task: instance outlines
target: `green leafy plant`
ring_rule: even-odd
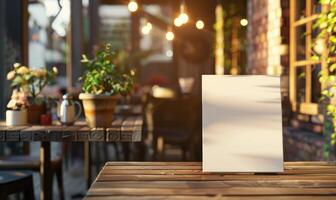
[[[109,95],[113,95],[118,94],[125,95],[129,93],[133,87],[134,83],[134,71],[128,70],[115,64],[117,56],[112,50],[110,44],[107,44],[103,50],[98,51],[95,57],[91,60],[87,58],[84,54],[81,61],[84,65],[86,70],[85,74],[79,79],[83,81],[82,89],[86,93],[98,95],[100,94]]]
[[[314,25],[315,28],[318,28],[319,32],[315,44],[318,47],[314,49],[321,49],[321,51],[319,52],[315,50],[315,54],[312,59],[315,60],[320,60],[323,65],[326,65],[325,69],[322,68],[319,80],[323,86],[321,101],[326,105],[325,110],[326,117],[324,124],[324,131],[326,140],[324,150],[325,157],[329,157],[329,153],[331,149],[335,146],[336,140],[336,105],[331,103],[335,95],[336,89],[336,76],[335,78],[336,67],[335,59],[336,51],[336,0],[321,0],[322,12]]]

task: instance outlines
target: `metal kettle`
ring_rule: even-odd
[[[73,125],[75,121],[79,118],[82,112],[82,108],[81,104],[77,101],[74,101],[72,96],[68,94],[64,94],[66,95],[63,95],[62,100],[58,107],[57,111],[57,115],[58,119],[62,125]],[[75,107],[77,106],[78,107],[77,114]]]

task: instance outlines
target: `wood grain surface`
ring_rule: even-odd
[[[67,142],[74,142],[97,141],[116,142],[120,141],[125,142],[140,142],[141,140],[142,129],[143,119],[141,116],[128,116],[126,117],[120,117],[115,119],[110,128],[105,129],[103,128],[90,128],[84,123],[80,122],[74,125],[70,126],[53,125],[49,126],[31,125],[33,126],[6,126],[4,122],[0,122],[0,141],[44,141]]]
[[[306,200],[315,199],[336,199],[336,167],[334,163],[320,162],[284,162],[284,173],[220,173],[202,172],[202,163],[198,162],[108,162],[101,171],[89,190],[86,197],[87,200],[96,199],[100,200],[111,199],[218,199],[229,200],[252,199],[262,199],[260,200],[273,199],[279,200],[290,199]]]

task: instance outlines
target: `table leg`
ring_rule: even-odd
[[[91,157],[90,142],[84,142],[84,160],[85,174],[86,178],[87,188],[90,188],[91,184]]]
[[[50,146],[50,142],[41,142],[40,151],[40,170],[41,184],[40,199],[43,200],[51,200],[52,198],[52,179],[51,158]]]
[[[122,144],[124,157],[125,161],[129,161],[130,159],[130,143],[128,142],[123,142]]]

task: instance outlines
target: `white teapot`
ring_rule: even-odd
[[[72,96],[68,94],[64,94],[62,98],[62,102],[58,106],[57,111],[57,115],[58,119],[62,125],[73,125],[76,120],[80,117],[82,111],[82,107],[80,103],[77,101],[73,101]],[[75,108],[75,104],[78,108],[78,110],[76,114]]]

